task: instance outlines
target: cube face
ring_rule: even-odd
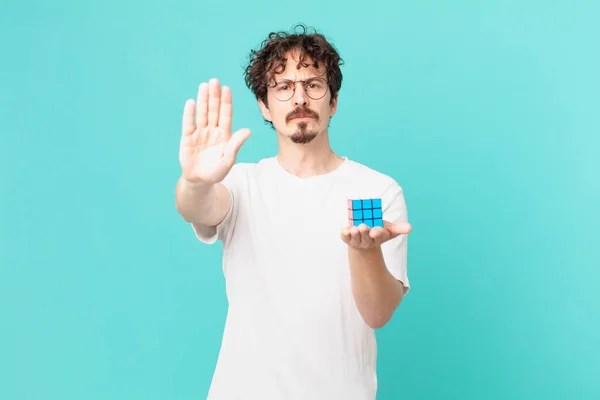
[[[348,200],[348,218],[349,226],[358,226],[364,223],[370,228],[377,227],[375,226],[383,227],[382,205],[382,201],[379,197],[374,199],[360,199]]]

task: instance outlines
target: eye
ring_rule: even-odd
[[[290,90],[290,86],[289,83],[285,82],[277,85],[276,89],[279,91],[286,91]]]

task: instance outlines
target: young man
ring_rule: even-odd
[[[214,79],[200,85],[197,101],[189,100],[185,104],[180,152],[182,175],[176,187],[176,206],[183,218],[191,224],[199,240],[208,244],[221,240],[224,249],[223,264],[229,308],[220,352],[208,398],[212,400],[295,400],[360,400],[375,399],[377,389],[375,329],[387,324],[409,287],[407,272],[407,235],[410,231],[402,188],[390,177],[333,152],[328,139],[329,120],[336,112],[342,76],[339,68],[342,62],[334,48],[320,34],[271,34],[258,51],[252,51],[245,81],[256,96],[263,116],[275,129],[279,146],[278,155],[253,163],[235,163],[238,150],[250,135],[248,128],[231,133],[232,99],[230,90]],[[348,199],[382,199],[384,227],[349,226]]]

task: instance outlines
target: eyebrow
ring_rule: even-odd
[[[312,76],[305,79],[295,80],[298,81],[307,81],[311,79],[315,79],[317,78],[325,80],[323,79],[326,79],[319,76]],[[280,81],[294,81],[293,79],[287,78],[281,78],[277,79],[272,79],[277,82]]]

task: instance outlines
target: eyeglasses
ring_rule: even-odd
[[[321,78],[314,77],[303,81],[281,80],[269,85],[269,87],[273,89],[273,93],[276,99],[280,101],[286,101],[292,98],[296,89],[296,83],[302,83],[307,96],[314,100],[318,100],[324,97],[328,90],[327,81]]]

